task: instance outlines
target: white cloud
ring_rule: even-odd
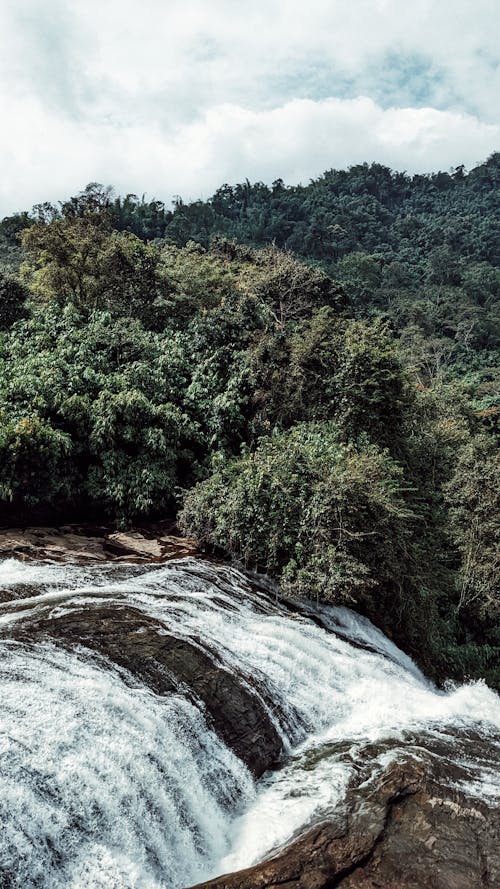
[[[222,182],[249,179],[304,181],[328,168],[373,159],[407,170],[427,170],[480,161],[499,145],[500,111],[497,98],[500,91],[499,50],[500,6],[493,0],[416,0],[411,4],[397,0],[312,0],[307,4],[286,0],[141,0],[3,0],[0,9],[0,101],[2,105],[0,215],[42,199],[63,197],[80,189],[88,180],[111,181],[121,190],[147,191],[167,199],[176,192],[186,197],[208,196]]]

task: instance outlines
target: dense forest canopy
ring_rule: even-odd
[[[498,374],[490,353],[499,346],[500,240],[500,153],[495,154],[467,174],[461,166],[453,172],[408,176],[378,164],[357,165],[346,171],[331,170],[306,186],[287,186],[279,179],[270,186],[259,183],[222,186],[210,200],[184,204],[179,197],[171,210],[158,200],[149,201],[130,194],[123,198],[115,196],[111,189],[90,185],[85,192],[57,206],[47,203],[5,219],[0,225],[0,267],[15,271],[23,257],[16,234],[32,221],[45,222],[84,215],[94,210],[105,211],[113,230],[132,233],[146,243],[161,241],[181,248],[191,241],[208,248],[216,236],[257,247],[273,244],[319,266],[343,287],[356,316],[384,315],[398,334],[406,358],[425,386],[437,376],[460,377],[475,387],[478,405],[488,409],[498,386]]]
[[[474,169],[411,177],[376,164],[329,172],[306,186],[249,184],[221,187],[209,201],[166,206],[94,184],[61,205],[46,203],[0,222],[0,498],[3,522],[105,517],[120,523],[179,511],[179,523],[205,545],[233,555],[249,567],[274,573],[288,593],[354,605],[372,618],[437,675],[483,675],[498,683],[498,609],[499,553],[497,428],[500,266],[500,153]]]

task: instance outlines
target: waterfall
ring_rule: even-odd
[[[0,719],[0,885],[25,888],[76,889],[86,886],[125,889],[175,889],[254,862],[339,804],[358,762],[365,761],[369,747],[373,769],[405,748],[417,754],[422,739],[434,739],[465,771],[468,792],[485,796],[497,793],[494,752],[500,726],[500,698],[481,682],[437,690],[413,663],[365,619],[343,608],[305,607],[301,614],[263,593],[235,569],[184,558],[161,566],[114,565],[83,567],[1,561],[0,566]],[[158,695],[133,674],[84,647],[29,635],[29,626],[42,616],[57,618],[80,609],[92,610],[111,604],[131,606],[158,623],[158,632],[193,641],[257,694],[284,742],[282,766],[257,781],[210,727],[202,703],[181,692]],[[485,740],[484,753],[478,753],[476,738]]]
[[[246,768],[205,725],[202,715],[192,704],[176,696],[163,700],[131,682],[129,677],[87,660],[79,653],[68,653],[41,643],[28,652],[4,646],[0,663],[2,725],[0,747],[1,872],[14,871],[17,885],[27,887],[42,885],[75,889],[84,886],[164,886],[163,875],[175,886],[204,875],[204,869],[228,848],[228,813],[239,795],[251,793],[252,783]]]

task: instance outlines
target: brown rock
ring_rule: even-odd
[[[107,548],[110,552],[114,547],[119,553],[128,553],[154,560],[161,558],[162,554],[162,545],[158,539],[149,539],[138,531],[132,531],[128,532],[117,532],[108,535],[106,539]]]
[[[80,532],[76,527],[63,529],[30,527],[23,529],[0,529],[0,557],[6,558],[13,557],[25,561],[38,559],[54,561],[105,561],[106,557],[102,544],[104,538],[92,533]]]
[[[500,820],[498,810],[448,787],[433,771],[432,761],[425,762],[409,761],[392,765],[368,787],[353,789],[348,793],[344,811],[333,821],[313,828],[283,851],[259,865],[199,885],[196,889],[331,889],[338,886],[347,889],[491,889],[500,885]]]
[[[109,561],[146,562],[162,562],[170,559],[196,555],[197,549],[195,542],[187,538],[179,537],[172,533],[172,523],[156,523],[143,528],[122,532],[118,532],[104,526],[77,525],[65,526],[59,528],[43,527],[12,528],[0,529],[0,558],[14,557],[23,561],[40,560],[85,564],[98,563]]]

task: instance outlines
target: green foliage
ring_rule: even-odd
[[[427,527],[418,496],[409,488],[406,468],[364,437],[355,444],[345,442],[337,425],[310,422],[295,425],[289,431],[262,437],[255,450],[244,449],[242,455],[229,461],[220,455],[214,459],[211,476],[186,492],[183,508],[178,518],[182,528],[207,547],[230,553],[247,568],[267,572],[279,579],[283,590],[290,596],[351,605],[361,610],[401,643],[432,674],[458,675],[457,665],[464,660],[463,645],[453,654],[450,649],[458,630],[448,612],[453,593],[448,572],[439,571],[442,554],[431,521]]]
[[[190,242],[183,250],[169,245],[162,248],[159,261],[162,277],[171,295],[172,314],[178,324],[186,323],[201,310],[208,310],[215,307],[228,298],[237,286],[237,272],[231,263],[226,262],[213,253],[208,253],[199,245]]]
[[[21,239],[27,258],[22,267],[22,275],[35,297],[42,302],[58,302],[60,306],[71,304],[81,311],[109,310],[116,314],[141,318],[153,327],[163,326],[168,316],[165,311],[170,288],[159,272],[159,252],[145,245],[134,235],[109,230],[106,217],[95,214],[82,217],[77,216],[36,223],[23,231]]]
[[[270,188],[262,183],[224,186],[207,202],[176,203],[172,217],[166,221],[164,237],[180,246],[193,239],[207,246],[215,234],[255,246],[270,244],[320,265],[341,287],[349,303],[350,312],[359,316],[384,315],[404,341],[403,356],[426,386],[438,375],[456,379],[461,373],[459,365],[473,365],[477,351],[499,347],[500,320],[498,313],[500,250],[500,153],[496,153],[468,173],[406,176],[378,164],[356,165],[345,171],[331,170],[305,186],[288,187],[279,179]],[[277,276],[279,295],[272,300],[278,321],[287,301],[286,288]],[[332,304],[324,297],[321,304]]]
[[[31,223],[30,217],[27,212],[15,214],[0,221],[0,273],[7,275],[17,275],[23,258],[22,250],[19,239],[19,233]]]
[[[498,519],[500,512],[500,462],[494,439],[490,436],[481,435],[470,439],[460,451],[453,475],[445,487],[445,494],[448,506],[448,519],[452,537],[461,555],[460,567],[457,576],[459,595],[458,607],[472,611],[481,618],[500,617],[500,523]]]
[[[289,188],[282,183],[224,186],[208,201],[185,204],[178,198],[172,210],[129,194],[122,199],[96,182],[61,205],[42,204],[0,222],[0,503],[5,521],[105,514],[120,524],[175,510],[184,488],[183,525],[191,533],[249,566],[276,574],[289,594],[355,604],[437,676],[485,676],[495,684],[498,676],[498,497],[496,451],[498,412],[500,160],[498,153],[474,170],[409,177],[375,163],[327,173],[308,185]]]
[[[81,317],[73,308],[62,309],[55,305],[18,325],[4,344],[0,364],[0,403],[6,423],[0,477],[4,497],[21,513],[26,504],[50,506],[57,491],[62,507],[79,501],[83,510],[90,503],[121,521],[172,506],[180,465],[194,460],[190,449],[198,438],[195,423],[186,416],[180,403],[178,369],[182,350],[173,333],[163,337],[144,329],[140,322],[129,319],[113,319],[104,312]],[[26,442],[33,428],[32,469],[30,476],[20,469],[18,454],[28,452],[27,442],[21,447],[12,430],[23,429]],[[29,500],[19,480],[37,477],[37,485],[29,485]],[[52,464],[46,457],[51,448],[53,452]]]
[[[247,279],[249,289],[270,313],[278,328],[283,329],[291,322],[301,320],[310,316],[313,310],[321,306],[330,306],[338,308],[344,303],[344,294],[322,270],[300,263],[291,253],[285,253],[272,246],[254,254],[254,262],[250,267]]]
[[[411,407],[414,398],[392,337],[385,323],[349,320],[334,314],[327,306],[313,312],[311,317],[284,331],[279,328],[264,331],[252,353],[252,367],[257,387],[259,429],[264,432],[275,427],[287,427],[301,420],[334,419],[345,438],[355,438],[366,433],[376,442],[394,450],[397,446],[403,413]]]
[[[6,276],[0,274],[0,330],[8,329],[13,323],[21,318],[25,313],[25,305],[28,295],[28,291],[19,281],[12,277]]]
[[[342,443],[337,429],[332,424],[300,424],[287,432],[261,439],[256,450],[231,461],[217,458],[211,477],[188,492],[180,518],[182,526],[201,541],[233,553],[248,566],[281,576],[286,590],[334,602],[360,602],[397,571],[406,550],[406,538],[410,533],[412,514],[405,505],[401,469],[388,455],[367,443],[356,448]]]
[[[13,502],[26,509],[38,503],[41,497],[47,505],[57,504],[59,497],[68,498],[72,493],[72,467],[70,459],[72,444],[70,437],[65,433],[52,427],[48,421],[40,419],[37,415],[25,416],[16,421],[8,420],[0,412],[0,459],[2,468],[0,474],[0,497],[6,504]]]
[[[336,264],[336,274],[344,286],[352,305],[359,309],[365,308],[372,301],[374,293],[381,288],[382,280],[382,269],[380,260],[375,256],[371,256],[360,251],[348,254]]]
[[[166,510],[171,505],[178,478],[178,462],[190,425],[180,410],[170,403],[156,405],[140,390],[128,389],[112,393],[104,389],[91,407],[88,414],[90,434],[89,451],[94,461],[89,467],[86,483],[88,494],[94,502],[102,503],[122,519]]]
[[[56,300],[61,304],[71,302],[78,308],[95,308],[104,283],[99,272],[100,260],[108,238],[108,229],[105,221],[96,215],[95,217],[71,217],[67,220],[55,219],[48,224],[44,221],[32,224],[21,233],[21,242],[28,259],[23,268],[24,279],[30,286],[34,294],[43,301]]]

